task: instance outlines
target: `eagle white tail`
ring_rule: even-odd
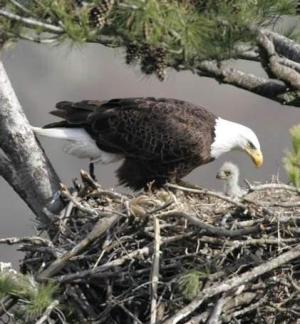
[[[32,125],[32,130],[37,134],[43,136],[54,138],[67,140],[88,141],[93,141],[84,129],[78,128],[47,128],[33,127]]]
[[[101,162],[105,164],[113,162],[123,158],[119,155],[106,152],[99,149],[94,140],[84,129],[80,128],[48,128],[32,127],[32,130],[38,135],[61,140],[65,143],[63,149],[65,153],[75,156],[82,159],[89,159],[96,162]]]

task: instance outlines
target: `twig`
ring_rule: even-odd
[[[54,247],[52,242],[51,241],[41,237],[35,236],[31,236],[33,237],[25,237],[19,238],[15,237],[3,238],[0,239],[0,244],[6,244],[10,245],[19,244],[29,244],[37,246],[45,246],[53,248]]]
[[[5,10],[1,9],[0,10],[0,16],[3,16],[9,19],[15,20],[16,21],[21,22],[30,27],[39,27],[46,31],[55,33],[60,34],[64,32],[64,30],[62,27],[53,25],[31,18],[27,18],[17,15]]]
[[[96,189],[101,189],[101,187],[99,183],[93,179],[91,175],[85,171],[84,170],[80,170],[80,174],[83,182],[84,183],[88,185],[92,188],[98,190]]]
[[[65,185],[61,184],[61,189],[60,191],[62,196],[66,198],[70,201],[81,211],[89,215],[94,216],[98,216],[98,212],[94,209],[87,206],[84,206],[78,202],[76,198],[72,196],[68,189]]]
[[[10,2],[25,13],[27,14],[31,14],[30,10],[29,10],[24,6],[22,4],[15,0],[10,0]]]
[[[59,305],[59,301],[58,300],[54,300],[47,308],[43,315],[35,324],[42,324],[48,320],[53,310]]]
[[[197,308],[201,305],[203,301],[216,295],[231,290],[249,282],[256,278],[281,266],[295,259],[300,257],[300,245],[297,245],[289,251],[282,254],[277,257],[270,260],[242,274],[226,280],[220,283],[207,288],[201,291],[197,297],[191,302],[164,322],[162,324],[175,324],[190,314]]]
[[[235,312],[230,316],[228,316],[228,320],[235,318],[248,312],[252,311],[256,309],[261,305],[266,302],[266,300],[263,296],[261,299],[256,302],[252,304],[247,307],[242,308],[242,309]]]
[[[259,185],[252,185],[249,181],[245,179],[244,181],[248,187],[250,191],[259,191],[271,189],[284,190],[300,193],[300,190],[294,186],[284,184],[280,183],[271,183]]]
[[[106,264],[97,267],[93,269],[87,270],[82,271],[68,275],[64,275],[57,278],[55,279],[59,282],[72,281],[85,278],[86,279],[92,277],[97,277],[97,276],[101,277],[101,272],[110,268],[117,267],[125,263],[126,261],[131,260],[135,258],[142,257],[146,256],[150,254],[152,250],[152,248],[147,246],[140,249],[134,251],[125,255],[122,257],[106,263]]]
[[[223,308],[224,305],[226,301],[226,297],[224,293],[218,300],[213,309],[209,318],[207,322],[207,324],[219,324],[220,322],[220,316],[222,312]]]
[[[157,304],[158,294],[157,296],[159,277],[159,273],[160,251],[160,243],[161,239],[160,234],[160,228],[159,219],[156,217],[153,218],[154,226],[154,247],[153,260],[151,278],[151,313],[150,324],[156,324],[157,320]]]
[[[182,186],[169,183],[166,184],[166,185],[171,188],[178,189],[187,192],[198,194],[200,194],[212,196],[223,200],[243,209],[247,209],[247,206],[229,197],[223,195],[216,192],[211,191],[204,189],[197,189],[185,187]]]
[[[139,324],[143,324],[143,322],[142,322],[131,312],[121,303],[117,305],[122,308],[135,322],[135,323]]]
[[[48,268],[38,275],[38,280],[43,280],[48,278],[54,275],[63,268],[64,268],[71,258],[79,254],[110,228],[119,220],[120,216],[115,214],[108,217],[103,218],[98,221],[91,232],[71,250],[66,253],[60,258],[56,259]]]
[[[261,229],[259,225],[254,226],[250,226],[244,229],[229,230],[229,229],[218,227],[212,226],[214,225],[207,224],[201,221],[195,216],[188,214],[185,213],[181,211],[178,211],[174,210],[176,211],[170,211],[162,213],[157,216],[161,217],[165,217],[169,216],[178,217],[183,217],[190,221],[193,224],[201,228],[204,232],[204,233],[208,235],[208,234],[217,236],[221,236],[236,237],[250,234],[259,232]]]
[[[0,301],[0,318],[6,313],[10,310],[9,309],[13,307],[18,301],[19,300],[15,297],[13,296],[9,296],[7,297],[6,297],[1,300]]]

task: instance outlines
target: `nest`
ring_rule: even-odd
[[[21,244],[26,254],[20,271],[34,274],[37,281],[51,281],[58,285],[60,294],[57,298],[66,319],[71,323],[162,323],[166,324],[185,323],[295,323],[300,316],[299,298],[300,294],[299,272],[300,268],[300,233],[298,225],[300,218],[300,202],[298,190],[294,187],[276,182],[253,186],[249,184],[249,193],[239,200],[229,198],[219,193],[200,189],[193,189],[172,185],[166,190],[144,192],[137,195],[127,195],[104,189],[82,171],[82,184],[74,187],[72,192],[62,185],[61,195],[67,203],[65,210],[51,223],[51,240],[34,238]],[[59,324],[59,318],[55,311],[48,316]]]

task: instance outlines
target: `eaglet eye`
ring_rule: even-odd
[[[231,172],[229,171],[224,171],[224,174],[227,176],[231,175]]]

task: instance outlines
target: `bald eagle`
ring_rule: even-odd
[[[40,135],[59,139],[65,141],[64,151],[79,158],[86,158],[94,162],[110,163],[120,160],[124,160],[121,166],[117,171],[117,175],[121,184],[128,186],[135,190],[145,187],[148,183],[153,181],[158,187],[167,182],[177,182],[197,167],[212,161],[224,153],[235,149],[247,152],[257,167],[262,166],[263,158],[258,139],[254,132],[248,127],[217,117],[202,107],[181,100],[165,98],[125,98],[106,101],[89,101],[73,102],[65,101],[57,103],[56,109],[50,113],[64,120],[47,125],[43,128],[33,127],[34,132]]]

